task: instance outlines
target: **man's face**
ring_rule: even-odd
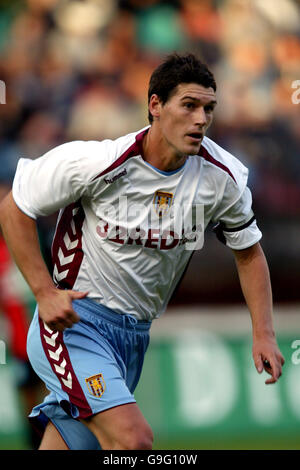
[[[153,115],[158,118],[155,122],[159,125],[163,140],[174,149],[177,155],[194,155],[198,154],[204,136],[212,121],[214,108],[216,104],[216,97],[213,88],[206,88],[201,85],[193,83],[187,84],[184,83],[177,86],[173,93],[165,104],[161,103],[156,94],[152,97],[154,106]]]

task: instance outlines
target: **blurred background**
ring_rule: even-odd
[[[0,101],[0,199],[10,189],[18,159],[22,157],[36,158],[55,146],[70,140],[115,138],[147,125],[147,88],[151,73],[165,55],[174,51],[196,53],[212,70],[216,78],[218,104],[209,136],[240,159],[250,170],[249,185],[253,194],[253,207],[263,234],[262,244],[270,266],[275,306],[274,312],[279,344],[286,359],[284,374],[276,385],[265,387],[265,377],[257,374],[251,361],[251,321],[244,306],[231,251],[218,242],[210,227],[206,232],[204,249],[194,254],[185,277],[163,317],[153,324],[151,343],[136,396],[144,413],[155,431],[155,448],[300,448],[300,339],[299,305],[300,227],[300,95],[296,87],[300,77],[300,0],[198,0],[0,0],[0,78],[2,82]],[[24,339],[34,307],[34,299],[9,257],[5,244],[1,239],[0,264],[0,448],[34,448],[38,441],[31,433],[25,417],[28,411],[46,392],[32,372],[27,360]],[[51,270],[50,248],[56,220],[55,216],[39,220],[40,241],[46,262]]]

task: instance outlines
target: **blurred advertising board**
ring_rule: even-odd
[[[258,374],[253,363],[250,318],[247,312],[222,309],[222,314],[211,308],[207,310],[182,309],[176,313],[166,312],[161,319],[155,320],[152,327],[150,345],[146,355],[143,372],[135,396],[139,406],[154,431],[154,448],[158,449],[265,448],[283,448],[300,449],[300,323],[297,315],[282,312],[277,318],[277,339],[285,360],[282,376],[276,384],[266,386],[267,373]],[[23,371],[6,350],[5,360],[0,363],[0,449],[26,447],[28,429],[26,416],[17,391],[17,383]]]
[[[145,362],[143,373],[135,395],[139,405],[159,440],[169,445],[178,445],[183,448],[187,445],[192,445],[196,448],[208,448],[249,446],[262,447],[266,445],[272,448],[280,446],[300,449],[300,321],[298,328],[293,327],[294,317],[289,329],[287,324],[277,334],[278,343],[285,360],[282,376],[276,384],[265,385],[265,380],[269,377],[267,373],[257,374],[252,357],[252,342],[250,330],[246,318],[238,325],[237,317],[227,316],[212,316],[206,320],[207,331],[199,326],[206,321],[202,319],[192,327],[193,320],[187,321],[188,326],[184,327],[185,321],[184,317],[173,316],[166,320],[166,330],[157,323],[157,330],[153,334]]]
[[[22,366],[11,357],[6,347],[5,350],[5,356],[3,353],[4,347],[1,354],[0,369],[0,449],[24,448],[26,441],[27,423],[24,415],[21,397],[18,391],[18,384],[23,373]]]

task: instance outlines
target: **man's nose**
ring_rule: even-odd
[[[197,110],[196,119],[196,125],[205,126],[203,125],[207,124],[207,117],[205,111],[203,107],[202,107]]]

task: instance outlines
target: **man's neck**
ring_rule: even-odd
[[[171,146],[167,144],[160,132],[158,132],[154,126],[150,126],[149,130],[145,135],[142,143],[143,147],[143,152],[144,160],[156,168],[163,171],[174,171],[179,168],[186,162],[187,156],[185,155],[178,155],[175,150]]]

